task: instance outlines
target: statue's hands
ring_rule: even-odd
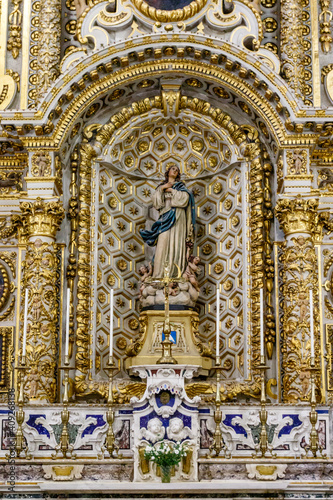
[[[164,184],[161,188],[163,191],[168,192],[172,192],[172,183],[168,182],[169,183]]]

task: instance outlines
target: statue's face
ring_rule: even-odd
[[[174,178],[176,178],[178,175],[179,174],[179,170],[177,166],[174,166],[170,167],[170,168],[168,172],[169,177]]]
[[[195,257],[193,260],[193,262],[195,265],[199,264],[200,260],[200,258],[199,257]]]

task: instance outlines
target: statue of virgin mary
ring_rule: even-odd
[[[158,220],[153,225],[151,230],[141,230],[140,233],[145,243],[156,248],[153,264],[153,277],[158,278],[163,277],[165,265],[168,263],[170,267],[170,276],[176,277],[180,271],[183,275],[187,262],[187,248],[193,245],[193,234],[195,223],[195,206],[193,194],[189,191],[181,180],[180,168],[177,165],[173,164],[166,170],[164,182],[159,185],[152,197],[153,206],[158,210],[160,215]]]

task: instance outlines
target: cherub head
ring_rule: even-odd
[[[148,431],[149,431],[153,434],[156,435],[160,433],[161,433],[163,426],[161,421],[157,418],[152,418],[154,419],[149,420],[147,427]]]
[[[196,256],[192,255],[190,255],[188,259],[189,261],[190,262],[196,265],[198,265],[200,262],[200,258]]]
[[[170,430],[173,434],[177,434],[181,432],[183,430],[184,426],[183,422],[179,417],[178,419],[177,417],[170,420],[169,425]]]
[[[148,273],[149,271],[149,270],[148,266],[143,265],[141,266],[140,266],[139,270],[139,274],[142,276]]]

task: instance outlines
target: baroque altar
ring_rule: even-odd
[[[226,498],[333,498],[332,414],[333,270],[333,141],[332,5],[327,0],[70,0],[10,1],[1,4],[0,89],[0,491],[4,498],[61,498],[78,498],[89,493],[89,499],[141,497]],[[171,483],[162,485],[163,467],[149,457],[160,449],[176,450],[178,445],[185,452],[170,468]]]

